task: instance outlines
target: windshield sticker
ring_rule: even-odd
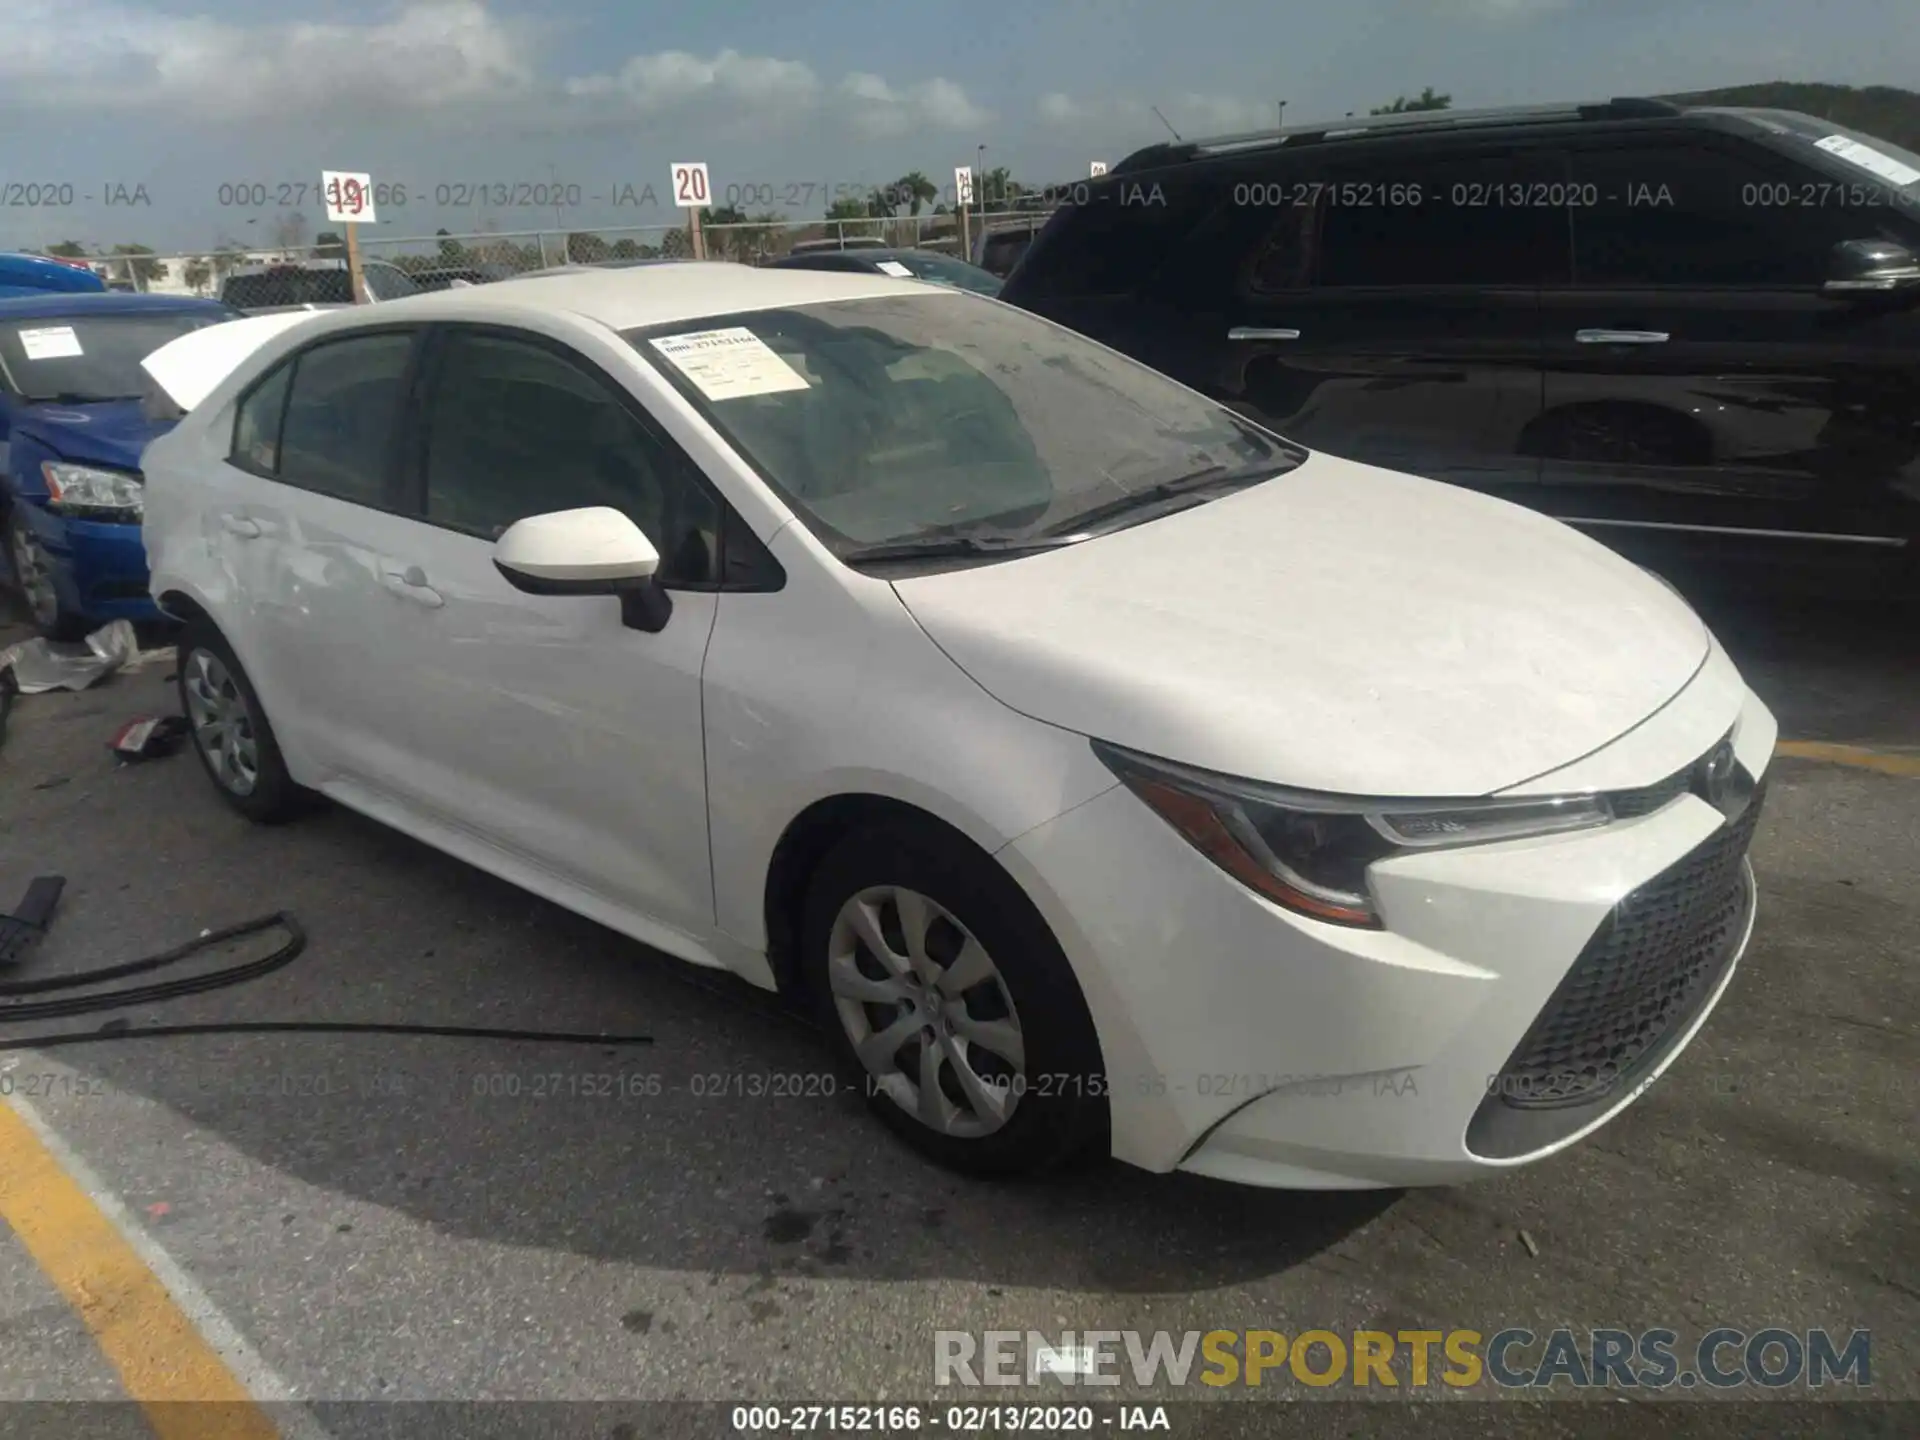
[[[876,267],[881,273],[900,278],[913,278],[913,273],[911,269],[898,261],[888,260],[876,261]]]
[[[29,329],[22,328],[18,333],[26,358],[33,360],[41,360],[83,356],[83,349],[72,327],[61,326]]]
[[[809,382],[747,327],[734,327],[654,339],[650,344],[692,381],[707,400],[717,401],[809,389]]]
[[[1920,171],[1870,146],[1844,136],[1834,135],[1815,142],[1816,146],[1882,178],[1897,186],[1906,186],[1920,180]]]

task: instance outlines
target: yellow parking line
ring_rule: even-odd
[[[1869,770],[1892,775],[1920,778],[1920,754],[1893,754],[1857,746],[1807,741],[1788,741],[1777,744],[1776,753],[1782,756],[1825,762]]]
[[[159,1440],[276,1440],[280,1432],[116,1226],[62,1166],[12,1105],[0,1100],[0,1216],[83,1321]]]

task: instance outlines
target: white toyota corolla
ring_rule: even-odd
[[[1748,942],[1756,900],[1747,854],[1777,726],[1697,616],[1663,583],[1556,521],[1469,491],[1308,452],[1106,348],[996,301],[888,277],[690,264],[522,279],[329,314],[235,322],[171,344],[148,367],[189,414],[146,453],[145,535],[156,599],[184,623],[180,691],[206,771],[235,808],[264,822],[318,792],[693,964],[726,969],[811,1007],[862,1074],[877,1111],[921,1150],[968,1170],[1020,1172],[1100,1148],[1136,1165],[1290,1188],[1455,1182],[1541,1159],[1603,1124],[1649,1086],[1706,1021]]]

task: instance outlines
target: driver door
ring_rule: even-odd
[[[689,458],[654,425],[624,388],[562,343],[526,331],[447,325],[431,341],[422,405],[407,443],[408,495],[383,567],[388,597],[384,648],[398,660],[414,703],[394,742],[407,756],[403,803],[439,824],[465,830],[483,844],[681,933],[704,935],[713,920],[701,696],[702,669],[718,600],[717,553],[724,508]],[[672,615],[657,634],[626,627],[616,597],[537,596],[513,588],[493,566],[494,541],[513,522],[531,515],[601,504],[624,511],[662,554],[658,578],[671,595]]]

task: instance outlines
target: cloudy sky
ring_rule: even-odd
[[[1283,99],[1289,123],[1355,112],[1432,84],[1461,106],[1672,91],[1771,79],[1914,85],[1920,66],[1915,0],[1116,0],[707,0],[701,5],[598,1],[546,10],[528,0],[307,0],[286,9],[226,0],[0,0],[0,248],[75,238],[98,244],[137,240],[171,252],[269,236],[321,168],[363,170],[409,194],[379,215],[386,236],[553,226],[552,207],[456,204],[476,186],[578,185],[581,204],[558,218],[577,229],[662,223],[671,161],[706,160],[719,198],[802,216],[819,213],[831,189],[882,183],[916,167],[943,183],[980,153],[1031,181],[1066,181],[1165,134],[1150,105],[1188,136],[1270,123]]]

